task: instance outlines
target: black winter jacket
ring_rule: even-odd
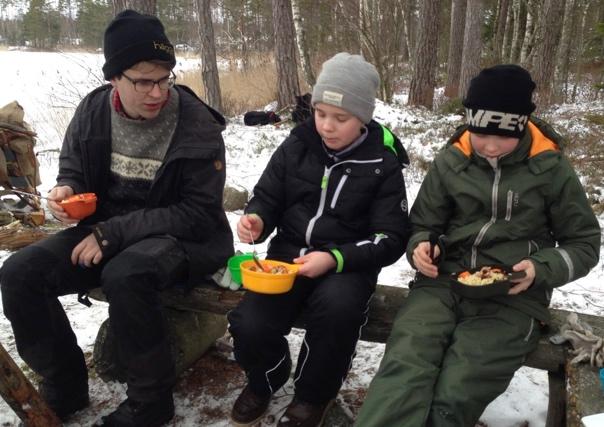
[[[98,201],[96,213],[79,224],[91,226],[106,258],[147,237],[157,235],[170,235],[181,243],[189,259],[191,281],[199,280],[199,276],[211,273],[223,266],[234,251],[232,233],[222,206],[223,191],[225,180],[225,148],[221,133],[225,127],[225,120],[220,114],[205,104],[189,89],[183,86],[176,86],[179,96],[179,119],[165,158],[152,183],[144,209],[136,210],[125,215],[110,217],[103,211],[110,174],[111,136],[111,85],[105,85],[93,91],[82,100],[66,132],[60,157],[57,185],[69,185],[76,193],[91,192],[97,193]]]
[[[381,267],[394,263],[404,252],[409,235],[406,193],[401,166],[409,162],[404,148],[391,132],[374,121],[369,124],[367,139],[346,157],[336,163],[326,154],[313,117],[292,130],[291,134],[276,150],[254,190],[254,194],[246,209],[246,213],[257,213],[263,220],[265,225],[260,240],[264,240],[277,227],[277,234],[269,244],[268,257],[287,261],[313,250],[331,251],[337,262],[336,271],[378,271]]]

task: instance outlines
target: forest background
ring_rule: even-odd
[[[280,108],[293,104],[296,96],[308,91],[312,85],[323,61],[338,51],[360,53],[377,67],[381,77],[380,100],[389,103],[395,94],[408,91],[408,104],[434,108],[457,109],[472,76],[482,67],[502,63],[518,63],[529,69],[538,85],[537,100],[541,109],[555,103],[574,102],[583,90],[593,100],[604,97],[604,0],[285,0],[29,0],[0,0],[0,46],[40,50],[98,50],[102,48],[103,29],[115,14],[126,7],[157,15],[165,25],[170,39],[178,49],[202,57],[201,73],[194,73],[188,82],[213,106],[230,116],[265,105],[278,98]],[[434,96],[437,86],[445,89],[442,97]]]

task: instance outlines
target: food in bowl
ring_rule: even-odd
[[[288,269],[284,266],[283,265],[279,265],[273,266],[268,268],[268,271],[261,270],[258,266],[254,265],[253,265],[249,267],[250,272],[251,271],[260,272],[270,273],[268,274],[287,274],[289,273]]]
[[[465,285],[474,286],[480,286],[493,284],[495,282],[505,281],[508,280],[508,276],[501,268],[497,267],[485,266],[472,273],[468,271],[464,271],[458,275],[457,280]]]

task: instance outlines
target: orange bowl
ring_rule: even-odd
[[[298,269],[298,265],[272,260],[261,260],[260,263],[265,267],[272,269],[279,266],[285,267],[288,273],[277,273],[254,271],[257,267],[253,260],[242,261],[240,266],[242,278],[243,287],[254,292],[266,294],[278,294],[288,292],[292,288]]]
[[[82,219],[94,213],[96,209],[97,198],[95,193],[82,193],[71,196],[59,202],[64,211],[73,219]]]

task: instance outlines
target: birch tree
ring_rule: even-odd
[[[315,76],[310,61],[306,38],[306,33],[303,24],[298,0],[291,0],[292,6],[293,19],[296,35],[296,42],[301,65],[307,84],[311,87],[313,87],[315,83]]]

